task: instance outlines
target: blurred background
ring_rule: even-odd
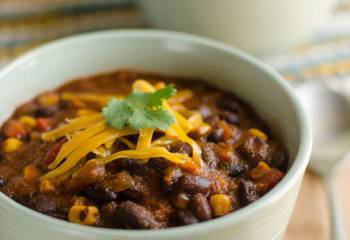
[[[208,0],[141,0],[137,1],[127,0],[0,0],[0,69],[15,57],[32,48],[54,39],[82,32],[110,29],[137,28],[158,28],[189,32],[213,38],[241,48],[255,55],[276,69],[297,89],[309,82],[321,81],[327,83],[342,83],[338,89],[349,90],[350,70],[350,1],[324,0]],[[295,211],[285,237],[288,240],[329,239],[331,229],[328,200],[324,186],[318,174],[309,169],[305,177]],[[350,180],[349,168],[345,165],[336,172],[335,183],[332,187],[340,194],[335,204],[340,208],[341,219],[349,237],[350,235],[350,189],[348,184]],[[340,94],[348,94],[339,90]]]

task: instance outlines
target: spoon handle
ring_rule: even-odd
[[[328,194],[329,202],[329,206],[331,218],[331,240],[346,240],[347,238],[345,231],[342,220],[340,208],[339,209],[338,193],[336,189],[335,178],[333,174],[329,175],[331,176],[328,176],[324,179],[326,188]]]

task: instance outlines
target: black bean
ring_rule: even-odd
[[[152,136],[152,141],[153,141],[159,138],[164,136],[166,134],[164,132],[156,131],[155,131]]]
[[[246,157],[250,164],[250,165],[254,167],[260,161],[264,161],[268,162],[270,157],[269,150],[269,145],[258,137],[254,136],[249,136],[238,146],[237,151],[243,155],[245,157]]]
[[[167,168],[168,164],[168,161],[166,159],[162,158],[151,158],[148,162],[148,166],[158,171],[161,171]]]
[[[214,150],[215,146],[214,144],[208,144],[202,148],[202,157],[204,161],[207,165],[207,166],[211,168],[215,168],[219,160],[219,159],[216,154]]]
[[[216,143],[220,142],[222,138],[224,131],[225,130],[221,128],[217,128],[209,134],[207,138],[208,141]]]
[[[237,101],[231,97],[229,96],[223,96],[218,102],[219,109],[220,108],[228,111],[237,113],[239,110],[239,105]]]
[[[239,197],[240,203],[244,206],[258,199],[259,197],[257,193],[255,185],[250,181],[242,179],[240,179],[239,186]]]
[[[212,217],[212,213],[211,208],[207,199],[203,194],[199,193],[196,193],[192,199],[192,208],[197,218],[202,221],[210,220]]]
[[[240,174],[246,172],[249,168],[249,166],[245,163],[241,161],[235,161],[235,162],[225,165],[225,167],[229,172],[229,176],[233,177],[237,177]]]
[[[154,218],[153,214],[144,207],[140,205],[130,201],[126,201],[121,203],[117,206],[115,213],[115,219],[120,227],[128,229],[159,229],[161,228],[161,224]]]
[[[132,172],[144,169],[146,166],[146,164],[141,161],[140,161],[136,159],[128,158],[123,158],[125,159],[121,159],[117,161],[116,162],[116,166],[121,169],[127,170]]]
[[[96,154],[92,152],[90,152],[86,155],[86,159],[89,160],[96,158]]]
[[[168,146],[169,151],[173,153],[180,153],[190,155],[192,154],[192,149],[190,145],[189,144],[177,141],[172,143]]]
[[[101,185],[90,185],[85,189],[84,194],[87,197],[95,201],[102,202],[106,202],[111,201],[117,199],[117,193],[108,188]]]
[[[115,215],[115,214],[118,204],[114,201],[107,203],[103,205],[101,209],[102,209],[102,215],[109,227],[112,227],[114,221],[113,219]]]
[[[45,195],[37,195],[31,200],[32,204],[32,207],[36,210],[43,213],[47,213],[54,212],[56,208],[55,205],[54,199]]]
[[[55,109],[52,107],[37,107],[34,111],[33,115],[35,116],[33,117],[50,117],[54,115],[55,113]]]
[[[0,187],[6,186],[5,185],[5,180],[1,175],[0,177]]]
[[[181,190],[184,190],[185,192],[194,194],[195,193],[201,193],[205,195],[209,194],[210,190],[210,183],[209,179],[206,178],[201,176],[184,175],[180,177],[178,184]]]
[[[225,111],[221,114],[221,117],[228,123],[236,125],[239,125],[240,122],[237,114],[233,112]]]
[[[199,222],[198,220],[192,213],[188,211],[184,211],[180,210],[181,211],[176,211],[172,217],[172,219],[176,224],[181,225],[187,225],[194,224]]]
[[[110,214],[114,214],[114,212],[115,212],[118,205],[115,201],[111,201],[111,202],[104,204],[102,208],[104,213],[110,215]]]
[[[282,149],[278,149],[274,154],[270,162],[270,166],[280,170],[284,172],[287,170],[288,166],[288,158],[286,152]]]

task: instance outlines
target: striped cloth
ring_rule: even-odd
[[[349,79],[350,75],[350,4],[346,5],[343,5],[330,21],[319,29],[309,41],[288,51],[279,53],[273,56],[265,57],[264,60],[284,75],[288,79],[294,83],[297,84],[301,82],[321,79],[328,80],[342,80]]]
[[[4,65],[9,61],[23,52],[31,48],[56,38],[78,33],[104,29],[126,28],[135,27],[141,27],[145,25],[142,17],[135,5],[131,2],[126,0],[0,0],[0,66]]]

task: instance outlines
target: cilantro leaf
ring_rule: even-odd
[[[172,84],[168,86],[160,89],[156,91],[151,95],[150,96],[148,100],[148,106],[150,107],[154,107],[162,105],[162,100],[164,99],[168,99],[175,95],[176,91],[173,84]]]
[[[103,108],[102,112],[107,124],[117,129],[123,128],[127,126],[139,130],[143,128],[148,128],[166,130],[170,124],[174,122],[174,118],[170,112],[163,108],[162,103],[164,99],[168,99],[176,93],[176,90],[173,85],[169,85],[152,93],[148,93],[133,92],[128,96],[122,100],[113,99]]]
[[[162,109],[158,109],[152,110],[151,111],[138,108],[136,109],[135,109],[132,115],[129,119],[130,127],[135,128],[133,129],[151,128],[155,129],[166,130],[170,124],[174,122],[173,116],[166,110]]]
[[[118,129],[124,128],[126,125],[128,120],[132,114],[132,111],[123,100],[111,99],[105,108],[102,109],[102,113],[105,119],[107,124],[110,125],[115,128]]]

